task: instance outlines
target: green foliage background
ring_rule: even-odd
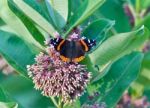
[[[87,65],[89,70],[93,73],[93,76],[91,82],[87,88],[87,92],[79,99],[71,105],[74,108],[80,108],[84,104],[93,104],[96,102],[105,102],[108,108],[115,107],[117,103],[125,91],[129,89],[133,97],[141,97],[144,93],[149,99],[150,83],[150,79],[149,75],[150,69],[150,51],[143,53],[142,50],[144,45],[150,38],[149,30],[150,28],[150,16],[149,12],[146,13],[147,10],[150,5],[149,0],[60,0],[0,0],[0,55],[4,57],[7,61],[18,73],[6,76],[0,73],[0,106],[4,106],[7,108],[48,108],[46,107],[54,108],[54,105],[50,99],[42,96],[39,91],[34,90],[32,82],[27,75],[26,65],[33,64],[35,55],[45,50],[44,40],[46,40],[49,36],[53,37],[56,31],[60,33],[63,38],[67,38],[68,34],[72,31],[72,29],[78,26],[82,27],[82,35],[88,38],[95,39],[97,40],[97,46],[86,57],[81,63]],[[125,4],[129,7],[134,18],[135,25],[131,27],[130,20],[131,20],[125,12]],[[93,95],[94,92],[99,92],[100,96],[96,97],[93,101],[88,101],[88,96]],[[145,12],[144,16],[141,16],[142,12]],[[69,104],[66,108],[70,108]]]

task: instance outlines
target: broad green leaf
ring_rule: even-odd
[[[7,101],[7,97],[4,91],[0,85],[0,101],[6,102]]]
[[[150,61],[150,51],[149,51],[144,54],[144,58],[142,63],[142,67],[145,68],[149,69],[150,71],[150,65],[149,67]]]
[[[68,0],[47,0],[45,1],[50,15],[52,19],[52,20],[57,27],[58,29],[62,29],[65,25],[67,21],[68,15]]]
[[[69,10],[68,8],[69,12],[68,10],[68,21],[72,15],[76,13],[75,12],[79,9],[76,7],[80,7],[81,3],[82,5],[83,0],[75,0],[77,1],[72,0],[68,0],[69,8],[68,6]]]
[[[5,25],[5,23],[0,17],[0,26]]]
[[[31,19],[42,28],[48,33],[52,36],[55,35],[53,33],[57,31],[53,28],[53,27],[48,21],[48,20],[44,18],[46,17],[44,17],[38,12],[41,11],[40,7],[39,6],[36,2],[35,0],[34,1],[30,0],[24,0],[26,1],[20,0],[13,0],[14,2],[18,7],[18,8],[22,10],[22,13],[23,11],[25,15],[26,15]],[[29,5],[34,5],[37,10],[36,10],[32,7]]]
[[[112,63],[107,64],[104,68],[103,66],[103,70],[102,68],[96,75],[94,75],[91,81],[91,83],[92,83],[96,82],[102,78],[106,75],[107,75],[111,67]]]
[[[34,44],[40,48],[42,49],[43,47],[38,43],[34,39],[30,33],[24,25],[17,16],[13,13],[11,11],[8,6],[7,0],[0,0],[0,15],[2,20],[11,28],[13,29],[11,30],[14,30],[18,35],[19,36],[30,43]]]
[[[84,21],[91,15],[94,13],[92,12],[94,12],[103,4],[105,0],[85,0],[82,4],[78,9],[78,11],[76,11],[76,13],[70,18],[68,22],[68,27],[67,25],[68,29],[66,33],[65,36],[66,37],[68,35],[73,28],[79,25]]]
[[[34,39],[40,43],[42,45],[44,45],[45,38],[44,37],[38,29],[37,29],[32,20],[31,20],[26,16],[24,15],[20,9],[18,9],[16,5],[10,0],[8,2],[8,4],[10,8],[14,13],[16,15],[17,15],[24,24],[28,30],[32,35]]]
[[[84,29],[82,35],[83,36],[87,37],[87,38],[96,40],[96,46],[98,47],[103,41],[107,39],[107,35],[106,34],[112,27],[115,23],[115,22],[110,20],[104,19],[100,19],[98,20],[97,20],[93,22],[89,25],[88,24],[87,28]]]
[[[119,100],[123,94],[124,92],[137,77],[140,71],[141,63],[143,58],[143,54],[138,52],[135,52],[122,58],[115,62],[112,66],[108,74],[105,76],[100,80],[96,83],[101,87],[99,87],[99,91],[101,95],[97,101],[98,102],[105,102],[108,108],[113,108]]]
[[[26,42],[22,40],[15,35],[7,32],[1,31],[0,32],[0,41],[1,39],[0,46],[0,53],[8,62],[11,66],[17,70],[21,75],[26,76],[27,76],[27,74],[26,65],[31,64],[34,62],[35,53],[36,55],[39,51],[39,49],[33,45],[28,43],[29,42]]]
[[[48,10],[46,5],[45,0],[39,0],[41,1],[35,0],[24,0],[25,3],[31,7],[36,11],[45,19],[46,19],[50,24],[52,20],[51,19],[48,13]]]
[[[0,108],[18,108],[18,104],[14,102],[12,102],[12,101],[8,96],[4,90],[2,88],[0,84]]]
[[[142,25],[143,25],[149,29],[150,27],[150,14],[149,14],[143,18],[144,19],[140,21],[136,28],[141,26]]]
[[[5,102],[0,102],[0,108],[18,108],[18,104],[14,102],[4,103]]]
[[[150,1],[148,0],[140,0],[140,4],[142,9],[146,9],[149,8],[150,4]]]
[[[141,27],[141,28],[135,31],[131,32],[118,34],[109,38],[104,42],[103,42],[99,48],[90,54],[89,55],[90,58],[92,63],[96,65],[98,65],[102,66],[109,62],[112,62],[125,55],[136,49],[143,44],[148,37],[149,33],[147,29],[144,29],[144,27]]]
[[[124,6],[124,2],[125,4],[126,0],[105,0],[107,1],[103,4],[105,5],[100,6],[102,7],[96,11],[93,16],[95,16],[97,18],[107,18],[113,20],[115,20],[116,23],[114,27],[115,27],[115,29],[113,29],[120,33],[123,32],[129,32],[131,30],[131,26],[129,22],[129,19],[125,13]]]
[[[12,33],[18,35],[14,30],[7,25],[2,25],[4,26],[0,26],[0,30]]]
[[[6,75],[4,75],[2,70],[0,70],[0,81],[6,78]],[[3,92],[1,85],[0,84],[0,88]],[[0,56],[1,56],[1,55],[0,54]]]
[[[132,92],[132,96],[137,97],[139,97],[143,95],[144,90],[150,88],[150,75],[149,77],[150,71],[150,52],[148,52],[144,54],[144,57],[142,62],[142,66],[140,74],[135,82],[132,84],[131,88]]]
[[[50,99],[50,98],[42,96],[41,93],[41,91],[38,91],[33,88],[33,85],[31,81],[21,76],[15,75],[12,75],[8,76],[8,77],[1,81],[1,84],[6,91],[7,89],[7,91],[12,98],[19,104],[19,107],[20,108],[20,106],[22,106],[21,108],[46,108],[50,107],[51,108],[55,108],[53,104]]]

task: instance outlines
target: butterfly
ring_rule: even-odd
[[[59,52],[60,54],[60,58],[63,60],[61,61],[68,62],[79,62],[83,60],[85,56],[85,53],[90,51],[92,48],[92,47],[96,45],[96,40],[88,39],[84,37],[81,38],[81,39],[74,41],[76,40],[67,40],[60,38],[54,38],[50,40],[50,44],[52,44],[54,46],[55,50]]]

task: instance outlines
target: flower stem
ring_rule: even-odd
[[[140,14],[141,6],[140,7],[141,3],[141,0],[136,0],[135,13],[136,14],[135,21],[135,25],[136,27],[139,23],[141,18]]]
[[[136,0],[136,12],[139,13],[140,11],[140,1],[142,0]]]
[[[58,107],[59,108],[63,108],[63,106],[61,102]]]
[[[55,99],[54,97],[50,97],[52,101],[57,108],[59,108],[58,104]]]
[[[63,102],[61,100],[61,96],[59,99],[59,103],[58,108],[63,108]]]

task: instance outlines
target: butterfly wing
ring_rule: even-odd
[[[73,41],[65,40],[61,38],[53,38],[55,39],[51,39],[51,44],[53,44],[53,46],[54,46],[56,50],[60,52],[60,57],[63,61],[68,62],[79,62],[84,59],[85,52],[86,52],[90,51],[92,47],[96,45],[96,41],[95,40],[91,40],[89,39],[83,38],[78,41]]]
[[[65,41],[64,39],[60,38],[54,38],[50,40],[50,44],[52,44],[57,51],[59,51],[61,46]]]
[[[60,46],[60,57],[63,61],[68,62],[70,62],[72,57],[72,42],[67,40],[63,41],[65,42]]]
[[[89,39],[83,38],[79,40],[81,41],[80,42],[83,47],[84,47],[84,51],[87,52],[89,52],[92,48],[92,47],[96,45],[96,40]]]
[[[75,41],[74,43],[72,57],[72,61],[75,62],[79,62],[83,60],[84,58],[85,53],[84,48],[80,42],[81,41]]]
[[[65,41],[61,47],[60,50],[60,54],[61,56],[60,57],[63,61],[68,62],[79,62],[84,59],[85,50],[84,52],[83,47],[79,41],[71,41],[65,40]]]

